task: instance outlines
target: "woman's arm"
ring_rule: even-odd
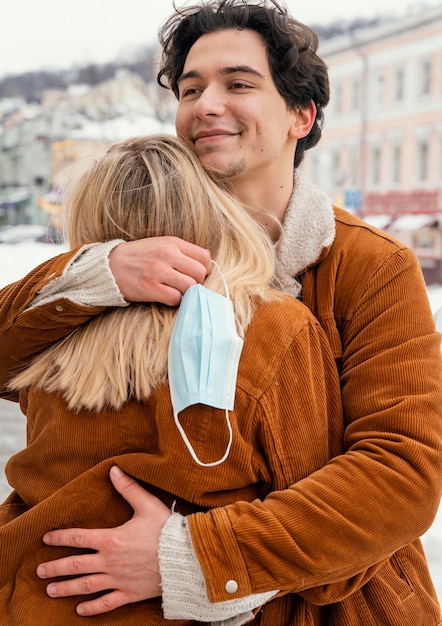
[[[7,390],[7,385],[12,376],[32,359],[32,357],[67,335],[74,329],[102,311],[104,307],[78,304],[64,295],[63,286],[67,282],[67,291],[72,288],[72,282],[69,278],[69,270],[74,264],[76,259],[82,256],[82,249],[77,249],[59,255],[43,263],[20,280],[7,286],[0,291],[0,393],[5,397],[16,399]],[[42,300],[39,305],[35,305],[46,291],[48,295],[46,303]],[[61,292],[55,291],[58,286]]]
[[[33,357],[109,306],[126,306],[127,302],[122,293],[136,301],[173,303],[178,304],[182,294],[189,285],[203,280],[210,266],[210,253],[206,250],[177,238],[161,237],[128,242],[120,240],[87,245],[57,256],[43,263],[23,278],[0,291],[0,394],[11,399],[18,399],[6,391],[6,385],[17,369],[23,367]]]

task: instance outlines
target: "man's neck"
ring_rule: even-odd
[[[293,170],[290,177],[286,177],[286,183],[280,180],[276,185],[273,180],[267,184],[257,184],[255,180],[250,184],[244,184],[244,181],[237,185],[232,180],[232,192],[244,205],[251,208],[251,212],[254,218],[266,227],[272,239],[275,241],[280,237],[280,226],[284,220],[285,214],[293,192]]]

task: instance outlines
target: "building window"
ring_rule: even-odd
[[[349,159],[348,164],[348,183],[350,187],[354,188],[358,187],[358,169],[360,161],[359,156],[359,150],[358,146],[350,146],[348,154]]]
[[[374,77],[373,102],[373,106],[377,108],[381,107],[383,103],[384,91],[384,76],[382,72],[378,72]]]
[[[420,141],[418,144],[417,157],[418,161],[417,168],[418,182],[426,182],[428,177],[428,163],[429,145],[427,141]]]
[[[401,176],[401,164],[402,152],[401,147],[398,143],[392,146],[392,152],[391,175],[391,181],[394,186],[399,185]]]
[[[343,100],[343,89],[342,84],[341,82],[334,84],[334,88],[333,99],[334,103],[333,108],[334,112],[338,114],[342,112]]]
[[[379,147],[374,147],[371,152],[371,181],[374,186],[378,186],[380,183],[380,171],[381,151]]]
[[[423,250],[433,250],[436,246],[436,234],[435,230],[432,230],[427,228],[427,229],[420,231],[416,231],[413,236],[413,248]]]
[[[360,81],[358,78],[354,78],[351,82],[350,105],[352,110],[355,111],[360,108]]]
[[[439,140],[439,179],[441,183],[442,181],[442,135]]]
[[[331,178],[335,187],[338,187],[342,185],[343,181],[342,163],[340,151],[334,150],[332,153],[331,164],[332,170],[331,174]]]
[[[393,84],[393,99],[398,102],[404,98],[404,92],[405,74],[403,68],[396,68],[394,73]]]
[[[431,88],[431,78],[432,68],[430,58],[425,60],[421,61],[419,69],[419,95],[424,96],[430,94]]]

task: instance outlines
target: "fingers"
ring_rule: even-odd
[[[149,514],[151,510],[151,505],[157,501],[157,498],[147,491],[135,480],[126,474],[115,464],[110,470],[109,474],[113,485],[116,489],[130,505],[134,511],[135,515]]]
[[[54,582],[50,583],[45,590],[50,597],[55,598],[66,597],[80,595],[86,595],[103,591],[108,590],[111,584],[108,576],[104,574],[97,574],[80,577],[72,580]]]
[[[152,524],[158,519],[157,523],[161,523],[170,516],[170,510],[158,498],[146,490],[135,480],[124,472],[117,466],[113,466],[110,470],[110,478],[114,487],[127,501],[134,511],[134,517],[140,516],[144,516],[146,527],[152,528]]]
[[[93,553],[77,554],[40,564],[37,569],[37,575],[42,579],[58,579],[47,585],[47,594],[53,598],[89,594],[110,591],[103,596],[79,605],[77,611],[82,615],[94,615],[110,611],[125,604],[159,596],[161,592],[161,580],[158,561],[158,543],[162,527],[171,514],[169,508],[156,497],[145,490],[133,479],[114,465],[109,472],[113,485],[121,495],[125,497],[134,510],[134,516],[121,526],[107,529],[66,529],[50,531],[44,537],[44,543],[53,546],[67,546],[83,550],[93,550]],[[68,577],[68,580],[59,580]]]
[[[76,607],[77,613],[82,616],[92,616],[109,612],[124,605],[134,600],[129,600],[125,593],[120,591],[116,590],[102,596],[96,599],[82,603]]]
[[[184,256],[194,262],[191,266],[194,272],[193,276],[196,282],[201,282],[211,270],[211,258],[210,251],[201,247],[183,240],[175,238],[178,243],[177,245]],[[204,268],[202,271],[201,266]]]
[[[134,511],[135,514],[141,514],[149,511],[149,507],[152,498],[151,494],[141,487],[138,482],[126,474],[117,466],[113,466],[110,470],[110,478],[112,483],[115,488],[125,499],[130,505]]]
[[[102,574],[93,574],[70,580],[51,583],[47,586],[46,591],[49,597],[56,599],[58,598],[93,594],[108,590],[113,587],[115,583],[108,575]],[[109,612],[135,600],[131,598],[129,594],[119,590],[115,590],[93,600],[87,601],[78,605],[76,610],[79,615],[86,616],[91,616]]]
[[[168,305],[175,306],[181,302],[182,295],[191,285],[202,282],[211,268],[210,255],[209,251],[175,237],[154,237],[125,243],[113,248],[109,256],[110,269],[122,294],[127,301],[161,302]]]
[[[54,561],[41,564],[37,569],[37,574],[41,579],[76,576],[67,580],[58,580],[49,584],[46,589],[48,596],[55,599],[65,597],[94,594],[112,589],[113,591],[93,600],[81,603],[77,608],[77,614],[86,616],[95,615],[111,611],[128,603],[139,600],[137,595],[132,596],[129,589],[121,590],[119,581],[112,574],[104,573],[90,573],[100,571],[101,567],[99,554],[91,554],[64,558]]]
[[[174,297],[179,299],[173,304],[179,304],[182,296],[190,286],[202,282],[211,269],[210,255],[209,251],[181,239],[170,237],[163,237],[155,249],[153,257],[146,260],[150,265],[146,270],[146,279],[158,287],[169,298]]]
[[[99,560],[99,556],[96,554],[87,554],[85,555],[71,556],[40,564],[37,569],[37,575],[42,579],[54,578],[62,576],[78,576],[84,574],[96,572],[101,570]]]
[[[100,537],[100,532],[92,529],[71,528],[73,529],[63,529],[50,531],[44,535],[43,540],[47,545],[56,546],[68,546],[83,549],[97,549],[96,544]]]

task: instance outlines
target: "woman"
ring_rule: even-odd
[[[116,464],[180,514],[187,515],[239,502],[257,502],[302,480],[342,451],[342,416],[338,376],[329,345],[316,320],[300,302],[270,287],[274,271],[273,247],[267,234],[230,195],[207,175],[186,145],[170,136],[133,139],[114,146],[73,183],[66,196],[68,237],[72,248],[48,274],[43,266],[2,291],[1,325],[3,354],[8,355],[8,345],[14,346],[14,359],[4,359],[0,368],[1,392],[16,395],[27,418],[28,446],[9,461],[6,472],[14,491],[0,510],[0,550],[3,558],[0,574],[0,623],[15,626],[81,623],[75,610],[79,598],[49,599],[45,582],[35,575],[38,564],[76,551],[45,546],[40,538],[51,528],[118,526],[131,518],[131,509],[113,488],[108,477],[110,468]],[[51,287],[63,278],[66,265],[103,241],[124,246],[124,241],[156,236],[178,237],[210,250],[216,265],[204,282],[204,287],[225,297],[227,290],[233,304],[237,334],[244,339],[236,380],[234,410],[226,410],[199,403],[176,412],[168,381],[168,351],[179,308],[156,304],[102,307],[77,305],[73,296],[51,301]],[[131,604],[94,618],[94,624],[165,624],[160,598]],[[308,603],[298,594],[290,594],[269,602],[270,614],[260,624],[295,624]],[[42,314],[54,320],[49,330],[36,334]],[[263,594],[263,602],[279,592],[277,587]],[[337,583],[341,594],[349,592],[347,583]],[[193,624],[193,620],[174,623]]]

